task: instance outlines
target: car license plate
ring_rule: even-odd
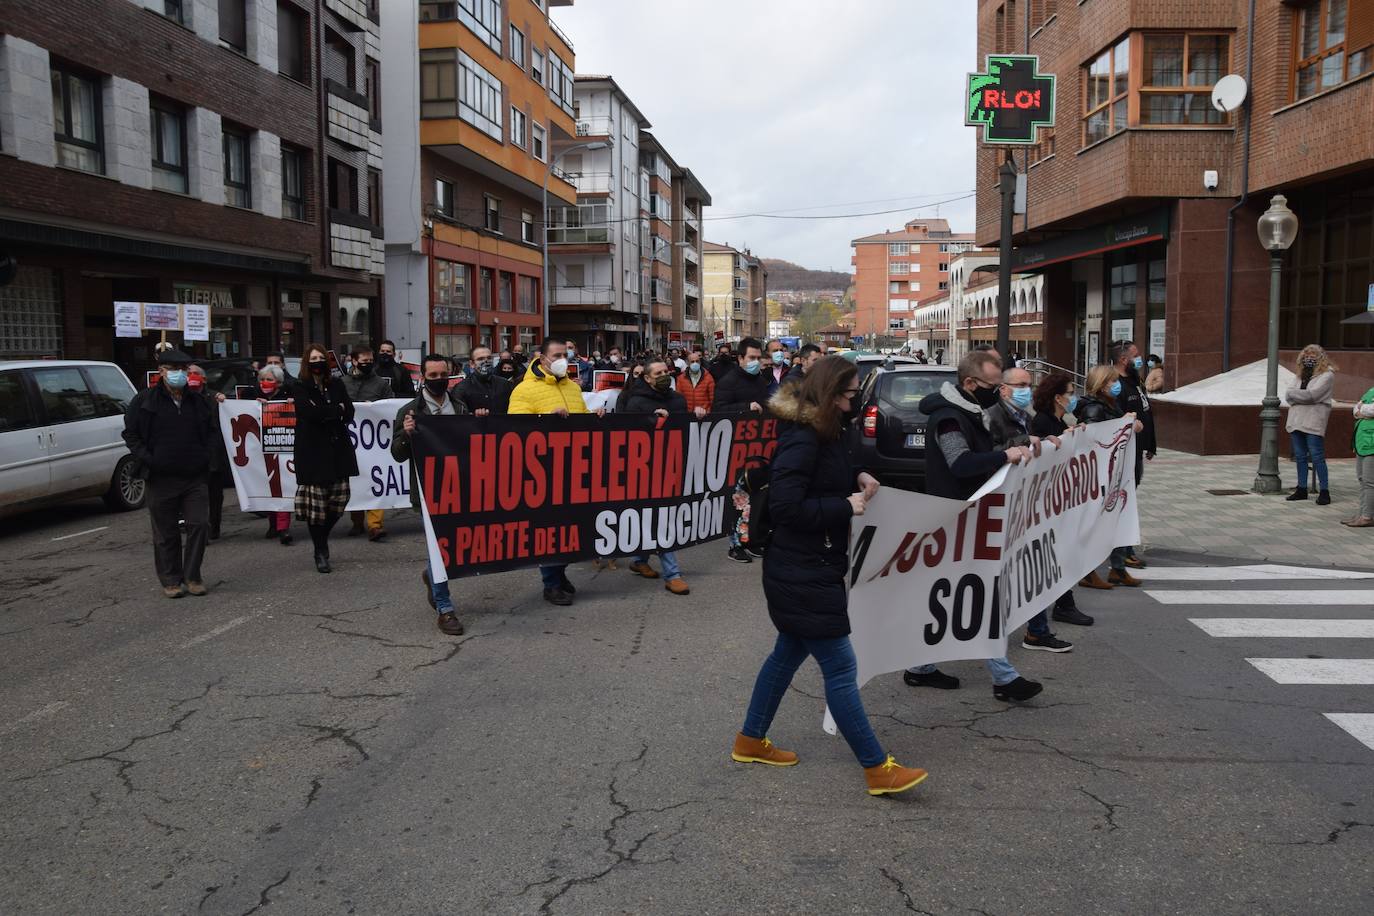
[[[908,434],[906,437],[906,447],[911,448],[925,448],[925,434]]]

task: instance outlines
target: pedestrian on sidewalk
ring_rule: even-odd
[[[935,447],[926,450],[926,491],[929,495],[966,501],[1004,465],[1031,461],[1031,447],[1018,445],[996,449],[988,412],[1001,402],[1004,376],[1001,359],[995,350],[975,350],[961,359],[957,371],[957,385],[946,380],[939,391],[923,398],[918,409],[929,418],[927,422],[928,438],[933,430]],[[1023,678],[1006,657],[986,659],[984,663],[992,677],[994,699],[1023,703],[1042,692],[1042,684]],[[907,669],[903,680],[908,686],[958,689],[959,679],[938,670],[933,663]]]
[[[290,389],[286,382],[288,378],[282,365],[269,362],[257,372],[258,403],[265,403],[269,401],[281,401],[290,399]],[[265,536],[268,540],[276,537],[282,546],[287,546],[294,542],[289,530],[291,517],[291,512],[267,512],[268,526]]]
[[[769,509],[776,526],[763,565],[763,586],[770,618],[778,632],[774,648],[759,670],[742,730],[736,736],[731,756],[736,761],[788,766],[798,763],[797,754],[774,747],[766,734],[797,669],[808,655],[814,657],[823,672],[827,706],[865,773],[868,793],[874,796],[908,790],[927,778],[925,770],[903,767],[882,749],[864,710],[857,685],[857,660],[849,638],[846,583],[850,519],[864,513],[866,504],[878,491],[878,482],[866,473],[856,473],[840,435],[858,388],[856,367],[839,356],[819,361],[800,386],[785,386],[769,406],[782,423],[770,473]]]
[[[1297,488],[1287,497],[1287,501],[1305,501],[1308,497],[1308,463],[1310,459],[1318,491],[1316,505],[1328,505],[1331,501],[1328,485],[1328,467],[1325,457],[1324,438],[1332,406],[1335,369],[1323,348],[1311,343],[1300,352],[1295,369],[1298,379],[1287,389],[1285,397],[1289,405],[1286,428],[1290,435],[1293,458],[1297,466]]]
[[[1147,373],[1145,384],[1146,393],[1152,394],[1164,392],[1163,358],[1151,353],[1146,361]]]
[[[1113,365],[1100,365],[1088,370],[1086,392],[1075,407],[1074,414],[1081,422],[1088,424],[1118,419],[1128,416],[1122,409],[1120,401],[1123,385],[1118,368]],[[1133,555],[1134,546],[1118,546],[1113,549],[1109,557],[1110,572],[1105,582],[1095,569],[1079,583],[1086,587],[1106,590],[1118,585],[1138,587],[1142,582],[1127,571],[1127,558]],[[1133,430],[1138,435],[1144,426],[1139,419],[1134,419]],[[1137,442],[1137,456],[1141,446]]]
[[[1356,457],[1357,478],[1361,488],[1359,510],[1354,517],[1345,520],[1341,523],[1350,527],[1374,527],[1374,388],[1370,388],[1362,397],[1361,401],[1352,408],[1355,422],[1353,446]]]
[[[350,478],[358,474],[356,457],[347,429],[354,416],[354,408],[341,379],[331,378],[326,347],[318,343],[305,346],[302,375],[291,388],[296,418],[294,464],[297,487],[295,502],[296,518],[306,522],[314,547],[314,559],[318,573],[331,573],[328,534],[345,511],[350,498]]]
[[[1032,405],[1035,412],[1030,425],[1030,432],[1044,440],[1066,435],[1070,431],[1064,417],[1073,413],[1078,403],[1075,386],[1070,376],[1060,373],[1049,374],[1035,389],[1032,398]],[[1082,612],[1077,608],[1073,592],[1071,588],[1055,600],[1051,618],[1056,621],[1081,626],[1092,626],[1095,618]]]
[[[391,398],[393,394],[392,379],[375,373],[375,356],[371,346],[359,345],[353,350],[351,370],[342,378],[344,388],[353,403],[378,401]],[[363,534],[365,524],[370,542],[378,542],[387,536],[384,526],[384,510],[380,509],[352,510],[350,516],[351,525],[347,535],[353,537]]]
[[[219,435],[210,404],[202,397],[187,391],[190,356],[169,346],[158,355],[159,383],[136,394],[126,409],[123,437],[132,455],[136,473],[148,481],[146,502],[152,526],[155,568],[165,596],[174,599],[186,594],[206,596],[201,567],[208,537],[208,481],[212,453]],[[180,522],[185,521],[184,544]]]
[[[409,462],[411,506],[421,513],[421,495],[415,463],[412,459],[412,442],[417,416],[455,416],[469,413],[467,406],[449,391],[451,364],[446,356],[431,354],[424,357],[422,364],[423,381],[420,395],[400,408],[394,421],[391,454],[397,462]],[[428,549],[426,569],[422,574],[428,602],[438,615],[437,624],[441,632],[453,636],[462,635],[465,629],[457,617],[448,581],[441,581],[428,561]]]

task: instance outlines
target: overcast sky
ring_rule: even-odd
[[[857,0],[844,4],[818,0],[576,0],[575,6],[553,8],[553,19],[575,44],[577,72],[611,74],[653,125],[652,130],[680,165],[692,169],[714,198],[704,227],[707,240],[752,248],[757,256],[784,258],[814,269],[850,270],[850,239],[899,227],[909,217],[936,215],[929,203],[968,194],[974,187],[974,129],[964,127],[961,101],[966,73],[975,68],[975,3],[970,0]],[[715,216],[800,209],[799,215],[868,213],[901,208],[900,212],[847,219],[801,220],[760,219],[714,220]],[[956,232],[973,229],[973,200],[969,198],[939,208]]]

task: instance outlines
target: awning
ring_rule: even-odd
[[[1075,230],[1042,242],[1017,248],[1013,251],[1012,260],[1013,271],[1035,270],[1066,261],[1100,254],[1118,249],[1167,239],[1169,231],[1169,208],[1160,207],[1141,214],[1087,229]]]

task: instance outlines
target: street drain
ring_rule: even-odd
[[[1209,489],[1205,491],[1210,495],[1219,496],[1223,496],[1246,495],[1249,491],[1237,489]]]

